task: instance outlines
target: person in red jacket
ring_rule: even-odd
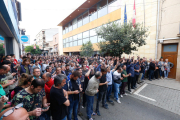
[[[48,73],[44,73],[42,77],[45,82],[45,88],[44,86],[46,95],[47,98],[47,101],[50,102],[50,92],[51,88],[54,84],[54,81],[51,76],[51,73],[47,72]]]

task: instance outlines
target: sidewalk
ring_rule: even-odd
[[[150,81],[148,80],[144,80],[144,83],[142,85],[138,86],[138,89],[137,89],[133,92],[132,97],[136,98],[142,101],[146,102],[150,104],[161,108],[174,113],[180,115],[180,82],[176,81],[173,79],[164,79],[160,80],[154,80]]]
[[[174,89],[176,90],[180,90],[180,82],[175,80],[176,79],[172,79],[168,78],[168,79],[152,80],[153,81],[145,80],[145,83],[156,85],[163,87]]]

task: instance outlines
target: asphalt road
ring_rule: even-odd
[[[94,120],[180,120],[180,116],[171,112],[165,110],[147,103],[139,100],[128,95],[122,98],[121,99],[121,104],[119,104],[114,101],[114,103],[116,104],[112,105],[109,103],[108,102],[109,108],[110,109],[106,109],[102,108],[101,103],[100,106],[100,110],[101,116],[95,116],[91,117],[96,119]],[[82,109],[81,107],[81,111],[83,114],[83,116],[81,117],[83,120],[87,120],[86,112],[86,108]],[[96,99],[95,97],[94,109],[95,109]]]

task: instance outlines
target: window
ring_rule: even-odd
[[[73,30],[77,28],[77,18],[72,21],[73,26]]]
[[[121,8],[121,1],[119,0],[108,0],[108,5],[109,3],[108,8],[108,13],[112,12],[120,8]]]
[[[166,52],[176,52],[177,50],[177,45],[164,45],[164,47],[163,51]]]
[[[81,33],[79,34],[78,35],[78,39],[82,39],[82,33]]]
[[[69,25],[69,32],[72,31],[72,22],[70,22]]]
[[[90,36],[95,36],[96,34],[96,33],[95,29],[91,29],[93,30],[90,30]]]
[[[67,47],[66,46],[65,42],[63,45],[63,48]]]
[[[65,28],[65,26],[63,26],[63,34],[65,34],[66,33]]]
[[[89,31],[85,31],[87,32],[83,32],[83,38],[85,38],[89,37]]]
[[[107,6],[104,7],[98,11],[98,18],[99,18],[107,14]]]
[[[89,37],[84,39],[83,40],[83,44],[85,44],[89,41]]]
[[[86,23],[90,23],[89,22],[88,10],[83,16],[83,25],[88,24]]]
[[[96,19],[97,19],[97,5],[96,5],[91,8],[89,10],[90,21],[92,21]]]
[[[78,27],[81,27],[82,25],[82,17],[81,15],[78,19]]]
[[[69,43],[66,43],[66,47],[69,47]]]
[[[97,36],[92,36],[94,37],[90,37],[91,44],[92,43],[97,43]]]
[[[72,47],[73,46],[73,42],[70,42],[69,47]]]
[[[77,46],[77,41],[74,41],[73,44],[75,46]]]
[[[69,40],[70,43],[72,41],[72,37],[70,37]]]
[[[66,33],[70,32],[68,31],[68,27],[64,28],[66,29]]]
[[[81,39],[79,40],[78,41],[78,45],[82,45],[82,39]]]
[[[77,35],[74,35],[73,38],[73,40],[77,40]]]

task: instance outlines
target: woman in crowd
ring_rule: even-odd
[[[163,58],[162,57],[158,63],[159,67],[160,80],[161,79],[163,79],[164,66]]]
[[[21,77],[19,76],[23,73],[27,73],[29,76],[31,71],[30,63],[30,59],[28,58],[24,58],[22,64],[19,66],[18,71],[18,76]]]
[[[170,62],[168,62],[168,59],[165,59],[164,68],[164,75],[165,79],[167,79],[171,68],[175,65],[174,64]]]

